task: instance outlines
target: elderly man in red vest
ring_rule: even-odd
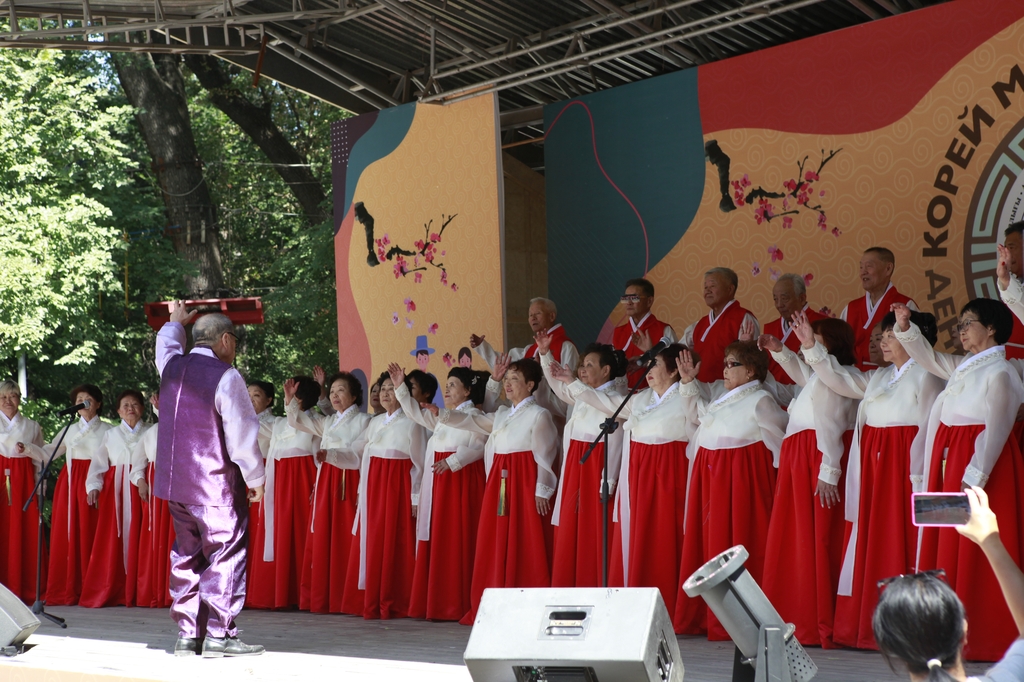
[[[655,292],[653,284],[647,279],[637,278],[626,281],[625,294],[621,297],[627,316],[625,321],[614,329],[612,344],[616,349],[624,352],[628,361],[627,377],[630,387],[640,378],[644,368],[636,362],[639,357],[662,339],[666,339],[669,344],[676,342],[677,336],[671,326],[655,317],[651,311],[653,305]],[[646,379],[640,384],[640,389],[647,388]]]
[[[723,267],[715,267],[705,273],[703,288],[704,301],[710,309],[709,314],[687,328],[683,336],[683,344],[697,352],[701,360],[698,380],[706,383],[723,379],[724,350],[729,344],[738,340],[754,340],[760,336],[759,324],[755,316],[736,301],[735,296],[738,286],[738,276],[733,270]]]
[[[763,333],[778,338],[788,349],[798,353],[802,342],[792,333],[791,320],[793,315],[799,312],[804,312],[811,323],[826,316],[811,309],[807,302],[805,279],[800,274],[787,273],[780,276],[773,287],[773,300],[780,317],[767,323]],[[793,384],[794,382],[783,368],[772,359],[768,368],[778,382],[784,384]]]
[[[871,362],[869,348],[872,331],[881,321],[890,310],[893,303],[901,303],[907,305],[911,310],[918,311],[916,304],[913,300],[897,291],[891,281],[895,265],[895,257],[890,249],[875,246],[866,250],[861,258],[859,268],[860,279],[865,295],[848,303],[840,315],[841,319],[849,323],[854,330],[856,343],[855,356],[859,366],[866,369],[878,367]]]
[[[1010,276],[1013,276],[1018,284],[1024,277],[1024,221],[1019,221],[1008,226],[1004,232],[1004,245],[997,247],[999,251],[999,262],[997,268],[998,283],[1001,297],[1007,302],[1006,292],[1010,284]],[[1019,359],[1024,358],[1024,324],[1015,313],[1013,330],[1009,339],[1005,345],[1007,359]],[[1014,301],[1018,306],[1020,301]],[[1011,310],[1017,311],[1011,305]]]

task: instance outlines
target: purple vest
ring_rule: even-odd
[[[163,370],[160,393],[161,397],[160,425],[155,466],[154,494],[161,499],[185,504],[211,506],[233,506],[246,497],[246,486],[238,466],[227,456],[222,420],[215,407],[215,397],[219,381],[231,366],[216,358],[200,354],[185,354],[170,358]]]

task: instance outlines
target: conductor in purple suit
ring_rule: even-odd
[[[157,367],[161,377],[161,423],[155,467],[154,495],[168,501],[176,536],[171,552],[171,614],[180,629],[174,652],[177,657],[199,654],[207,658],[262,654],[263,646],[243,644],[238,638],[234,621],[242,609],[246,594],[246,561],[248,538],[248,503],[258,502],[264,494],[265,472],[258,441],[259,423],[242,376],[232,366],[237,345],[232,322],[222,314],[208,314],[198,318],[193,328],[194,348],[187,355],[185,327],[195,316],[197,311],[186,311],[183,300],[172,305],[171,319],[157,334]],[[198,639],[206,634],[200,651]]]

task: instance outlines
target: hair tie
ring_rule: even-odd
[[[479,377],[475,376],[472,378],[471,385],[476,385]]]
[[[934,658],[927,661],[927,666],[929,670],[932,670],[938,668],[942,669],[943,665],[940,659]]]

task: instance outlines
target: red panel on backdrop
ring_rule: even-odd
[[[948,70],[979,45],[1024,15],[1024,3],[986,0],[961,0],[912,12],[699,67],[698,82],[701,121],[704,134],[736,128],[761,128],[808,134],[847,134],[874,130],[890,124],[907,114]],[[803,73],[803,78],[792,78],[793,73]]]

